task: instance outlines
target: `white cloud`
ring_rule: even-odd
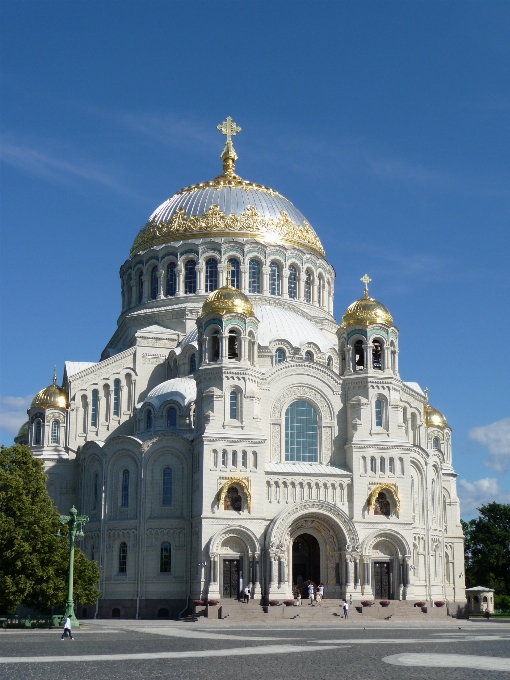
[[[506,492],[502,490],[496,478],[485,478],[470,482],[463,479],[458,482],[458,494],[460,499],[462,516],[470,516],[475,514],[478,507],[491,502],[506,503],[510,503],[510,493]]]
[[[500,473],[504,472],[510,465],[510,418],[506,418],[488,425],[474,428],[469,431],[469,438],[487,448],[490,455],[489,461],[483,461],[486,466],[491,468]]]
[[[32,400],[34,395],[29,395],[25,397],[0,396],[0,428],[15,436],[21,426],[27,419],[27,410]]]

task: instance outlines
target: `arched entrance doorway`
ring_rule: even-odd
[[[308,581],[312,581],[317,586],[320,582],[320,547],[317,539],[312,534],[304,533],[299,535],[293,540],[292,551],[292,578],[293,590],[300,590],[303,598],[307,598],[307,587]]]

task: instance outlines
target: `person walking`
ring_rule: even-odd
[[[244,590],[244,601],[247,605],[249,603],[250,597],[250,589],[247,585]]]
[[[71,640],[73,640],[71,629],[71,620],[69,616],[67,616],[64,622],[64,630],[60,640],[64,640],[65,639],[67,633]]]
[[[344,617],[346,619],[348,619],[348,614],[349,606],[347,602],[348,601],[344,601],[343,607]]]
[[[310,601],[308,605],[313,606],[314,596],[314,587],[312,583],[313,582],[309,582],[308,587],[308,596]]]
[[[321,606],[321,602],[323,598],[324,594],[324,587],[322,583],[321,582],[317,588],[317,592],[316,597],[317,606]]]

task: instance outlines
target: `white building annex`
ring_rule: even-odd
[[[451,447],[451,431],[443,415],[428,404],[426,392],[416,382],[403,382],[398,370],[399,332],[387,307],[369,296],[367,275],[362,297],[347,307],[339,324],[332,315],[335,274],[311,225],[289,201],[270,188],[241,179],[234,170],[236,157],[231,137],[241,130],[229,118],[218,128],[227,136],[221,176],[180,190],[157,208],[135,239],[128,259],[120,268],[122,307],[116,330],[97,363],[66,361],[61,388],[54,383],[36,395],[16,441],[28,443],[34,455],[44,460],[50,494],[62,513],[73,505],[90,519],[81,549],[101,566],[100,601],[79,611],[84,616],[153,618],[179,614],[189,597],[232,598],[248,583],[256,600],[286,599],[310,580],[324,583],[326,598],[465,601],[463,541]]]

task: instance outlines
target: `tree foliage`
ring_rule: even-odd
[[[473,587],[478,585],[495,589],[496,593],[510,595],[510,504],[500,504],[494,502],[477,508],[480,516],[467,522],[461,521],[465,537],[465,556],[466,578],[467,587]]]
[[[67,598],[67,582],[69,562],[68,539],[64,536],[57,536],[59,513],[53,505],[46,488],[46,478],[41,461],[34,458],[29,448],[21,445],[15,445],[8,448],[1,446],[0,451],[0,613],[13,613],[19,603],[43,613],[55,606],[64,606]],[[75,547],[74,586],[74,597],[84,604],[93,603],[100,594],[95,587],[99,579],[99,569],[96,563],[87,560],[81,551]]]

